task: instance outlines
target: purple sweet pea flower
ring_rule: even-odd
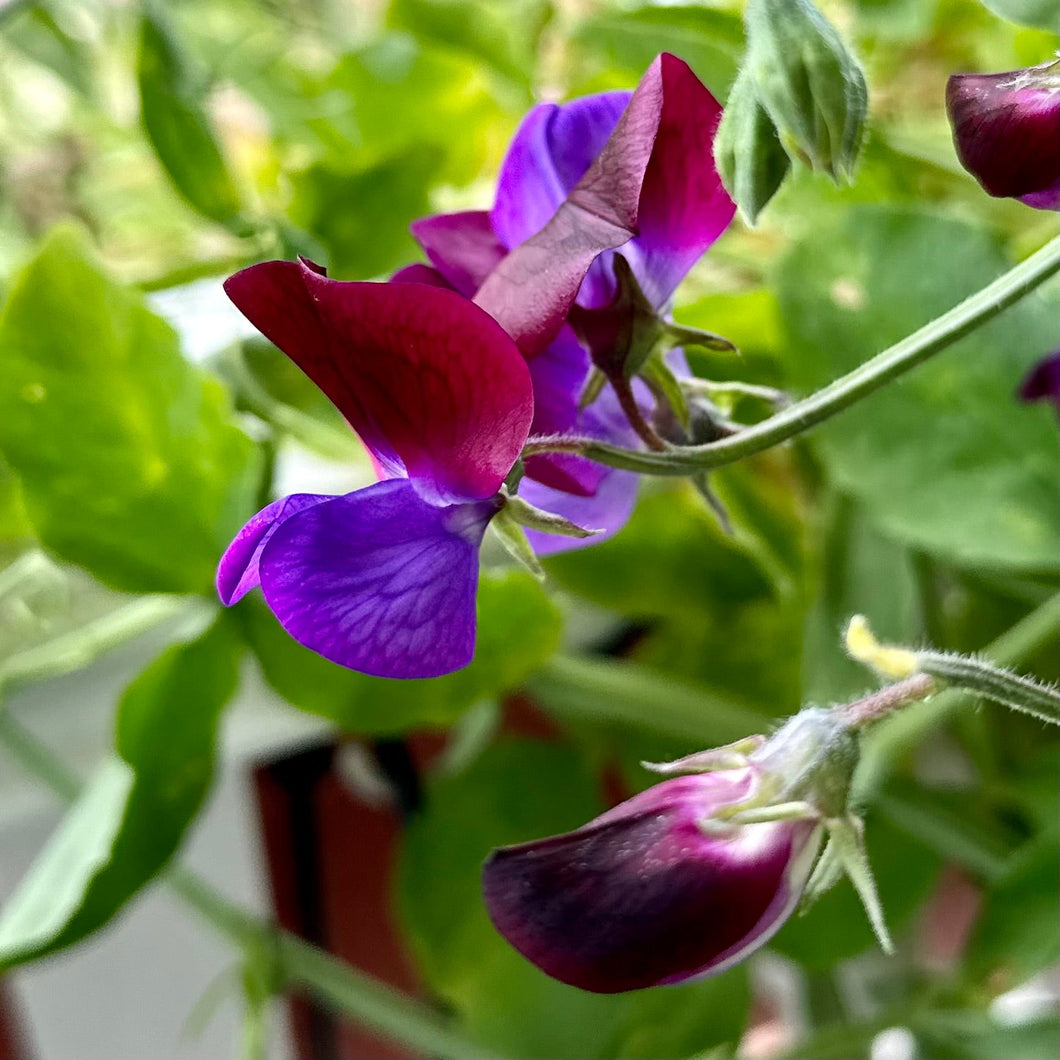
[[[655,60],[634,92],[609,92],[560,104],[545,103],[533,108],[520,126],[503,163],[493,210],[428,217],[411,227],[441,281],[483,306],[511,333],[528,359],[536,396],[532,435],[575,433],[630,447],[640,443],[609,388],[585,411],[577,403],[590,369],[590,357],[564,322],[575,301],[583,308],[605,308],[615,294],[614,253],[622,252],[646,296],[661,312],[681,279],[728,225],[735,210],[715,168],[711,146],[722,108],[681,59],[664,53]],[[533,537],[545,552],[593,544],[622,526],[631,511],[638,481],[633,474],[600,467],[578,457],[549,455],[527,459],[524,495],[573,521],[606,532],[590,539]],[[397,279],[415,277],[404,269]]]
[[[485,905],[495,926],[519,952],[553,978],[586,990],[611,993],[673,983],[723,971],[763,945],[792,913],[805,888],[821,843],[823,825],[812,819],[735,825],[728,829],[710,828],[712,817],[752,796],[760,780],[755,766],[670,779],[624,802],[573,833],[495,850],[483,868]]]
[[[945,97],[959,160],[991,196],[1013,197],[1034,208],[1060,210],[1060,64],[1054,61],[1033,68],[994,74],[955,74],[949,78]]]
[[[1019,391],[1020,399],[1027,402],[1038,401],[1046,401],[1052,403],[1060,415],[1060,348],[1057,348],[1036,364],[1022,381]]]
[[[474,652],[478,549],[489,521],[504,503],[498,491],[525,443],[534,407],[528,367],[507,333],[484,312],[454,292],[422,283],[382,284],[331,281],[313,264],[274,261],[251,267],[230,278],[224,286],[235,305],[321,388],[359,435],[389,479],[341,497],[294,495],[272,503],[247,522],[220,561],[216,584],[223,603],[232,605],[257,584],[282,625],[300,643],[341,665],[377,676],[404,678],[437,676],[467,665]]]

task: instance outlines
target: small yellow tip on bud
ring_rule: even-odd
[[[881,644],[874,635],[865,616],[856,614],[849,620],[844,639],[846,650],[853,659],[870,667],[882,676],[892,680],[899,680],[909,677],[918,672],[919,667],[917,654],[909,649]]]

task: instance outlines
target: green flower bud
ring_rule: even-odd
[[[732,86],[715,140],[714,151],[717,168],[726,188],[748,222],[753,225],[761,211],[780,187],[790,168],[790,160],[778,137],[772,121],[758,98],[753,77],[745,64]]]
[[[809,0],[749,0],[744,14],[749,45],[745,65],[753,81],[758,99],[769,115],[789,155],[837,178],[848,177],[854,166],[861,143],[867,108],[867,89],[861,66],[844,44],[836,30]]]

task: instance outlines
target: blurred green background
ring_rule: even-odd
[[[195,0],[164,3],[8,1],[0,6],[0,645],[1,736],[18,749],[17,696],[176,616],[182,634],[121,695],[107,752],[73,810],[0,910],[0,966],[21,966],[73,944],[110,920],[170,859],[210,789],[219,719],[242,674],[254,671],[291,706],[369,742],[457,726],[460,752],[424,777],[428,795],[403,834],[392,908],[426,989],[485,1055],[520,1057],[868,1057],[881,1031],[900,1026],[909,1058],[1057,1056],[1057,747],[1053,732],[996,708],[928,713],[872,742],[862,790],[870,854],[900,955],[883,958],[847,883],[777,935],[768,957],[701,983],[609,999],[583,994],[542,977],[490,929],[478,894],[478,867],[490,847],[576,826],[601,808],[601,775],[630,791],[650,781],[639,765],[760,731],[804,702],[841,702],[872,686],[838,644],[844,618],[863,611],[883,637],[967,652],[994,644],[1019,669],[1057,679],[1057,423],[1052,409],[1015,401],[1020,378],[1058,339],[1054,283],[904,379],[798,442],[711,476],[735,528],[728,537],[688,484],[645,481],[633,521],[610,543],[549,560],[545,587],[496,561],[482,575],[479,651],[467,671],[427,682],[391,682],[342,671],[293,644],[256,598],[222,614],[212,598],[213,565],[236,529],[268,498],[328,481],[351,490],[371,473],[337,413],[273,348],[249,336],[218,293],[224,275],[261,259],[308,254],[340,279],[379,278],[418,257],[407,224],[425,213],[489,206],[498,165],[519,119],[532,103],[634,84],[659,50],[678,53],[723,100],[743,54],[740,4],[593,3],[587,0]],[[987,198],[954,158],[942,98],[951,71],[1004,70],[1044,61],[1056,51],[1056,5],[968,0],[840,0],[822,5],[863,60],[871,90],[869,136],[852,186],[798,170],[751,230],[736,222],[678,291],[676,318],[733,338],[743,353],[696,357],[695,371],[809,393],[950,307],[1053,236],[1056,216]],[[550,740],[512,736],[504,705],[517,690],[552,722]],[[974,915],[955,927],[958,892],[973,895]],[[997,1001],[1030,980],[1022,1006]]]

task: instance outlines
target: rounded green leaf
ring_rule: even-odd
[[[1056,343],[1056,295],[1042,292],[1028,297],[906,377],[819,428],[810,437],[837,485],[861,501],[867,513],[888,536],[968,567],[1056,571],[1058,561],[1056,503],[1058,479],[1056,420],[1050,409],[1020,404],[1014,395],[1027,369]],[[982,228],[906,210],[884,207],[857,207],[795,247],[780,267],[777,282],[782,311],[790,339],[790,370],[799,389],[809,391],[822,386],[944,312],[1006,270],[1008,263],[994,239]]]
[[[65,560],[82,565],[113,587],[131,591],[207,591],[212,586],[215,563],[225,546],[252,509],[259,463],[251,441],[233,423],[226,392],[217,381],[203,375],[182,359],[176,333],[148,309],[139,296],[110,280],[96,263],[80,231],[65,226],[49,234],[36,256],[15,279],[0,317],[0,448],[19,479],[26,511],[42,543]]]

